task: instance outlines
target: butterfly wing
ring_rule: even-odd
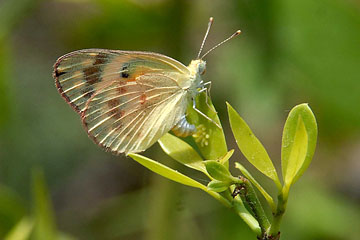
[[[65,99],[81,116],[85,128],[92,139],[101,146],[115,153],[139,152],[148,148],[175,125],[185,113],[188,99],[186,88],[190,83],[189,76],[189,70],[183,65],[175,60],[160,54],[141,52],[132,52],[90,49],[72,52],[58,59],[54,67],[54,76],[58,90]]]

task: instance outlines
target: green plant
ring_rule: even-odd
[[[32,176],[31,187],[33,198],[33,202],[31,212],[30,214],[26,214],[26,207],[22,205],[22,201],[16,197],[16,194],[12,192],[4,186],[0,186],[0,202],[2,203],[0,208],[1,216],[1,226],[12,224],[6,229],[1,229],[3,230],[0,234],[1,239],[8,240],[26,240],[30,239],[43,240],[74,240],[75,238],[57,230],[55,220],[54,213],[43,171],[40,169],[34,169]],[[7,219],[15,220],[10,223],[5,224],[4,220],[9,220]]]
[[[250,173],[240,162],[235,162],[235,168],[241,171],[242,176],[233,176],[229,170],[229,160],[233,153],[233,150],[228,151],[223,131],[207,120],[198,115],[189,107],[188,114],[189,121],[197,126],[198,132],[193,135],[198,151],[179,138],[168,133],[158,141],[165,153],[181,164],[204,173],[209,179],[209,184],[205,186],[192,178],[181,173],[158,162],[138,154],[129,154],[133,159],[152,171],[162,176],[179,183],[203,190],[227,207],[233,209],[252,230],[256,235],[258,239],[280,239],[280,223],[286,208],[290,188],[306,170],[312,159],[315,150],[317,138],[317,126],[315,118],[311,110],[307,104],[301,104],[296,106],[291,110],[284,126],[281,151],[281,157],[283,182],[281,182],[272,161],[261,143],[256,137],[246,123],[232,107],[227,103],[230,124],[238,146],[245,158],[263,174],[273,181],[278,191],[276,203],[273,198]],[[200,94],[197,100],[197,107],[220,125],[219,119],[211,102],[206,104],[206,94]],[[255,188],[263,195],[272,212],[271,218],[267,215],[256,193]]]

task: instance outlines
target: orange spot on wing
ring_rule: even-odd
[[[140,97],[140,103],[143,104],[146,102],[146,95],[143,93]]]
[[[107,102],[107,103],[109,107],[111,110],[109,111],[109,115],[114,117],[115,118],[121,118],[119,117],[123,116],[123,111],[120,110],[118,106],[119,106],[119,102],[120,103],[118,99],[113,99]]]
[[[136,77],[131,77],[133,78],[127,78],[126,81],[128,82],[132,82],[136,81]]]
[[[116,107],[119,103],[119,100],[117,99],[112,99],[107,102],[107,103],[110,108]]]
[[[127,92],[128,90],[124,87],[121,87],[117,88],[117,91],[121,94],[123,94]]]

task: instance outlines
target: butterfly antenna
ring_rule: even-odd
[[[198,60],[202,51],[206,40],[209,33],[211,27],[213,23],[213,17],[210,17],[206,33],[205,34],[204,38],[201,45],[199,52],[197,56],[197,58]]]
[[[241,30],[237,30],[236,32],[226,39],[216,45],[206,52],[200,59],[202,59],[212,51],[226,42],[235,37],[241,34]]]

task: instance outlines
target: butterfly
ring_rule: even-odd
[[[210,18],[207,30],[197,57],[187,66],[171,58],[161,54],[149,52],[96,49],[87,49],[71,52],[58,58],[54,66],[53,75],[57,89],[68,104],[80,115],[83,125],[89,136],[94,142],[107,150],[116,154],[141,152],[147,149],[166,133],[172,130],[177,136],[188,136],[196,132],[196,127],[186,121],[186,110],[189,103],[202,91],[207,90],[206,83],[201,78],[206,69],[206,63],[203,59],[208,53],[230,39],[240,34],[240,30],[212,48],[200,58],[200,55],[214,18]],[[200,114],[212,121],[212,120],[196,108],[194,103],[194,109]]]

